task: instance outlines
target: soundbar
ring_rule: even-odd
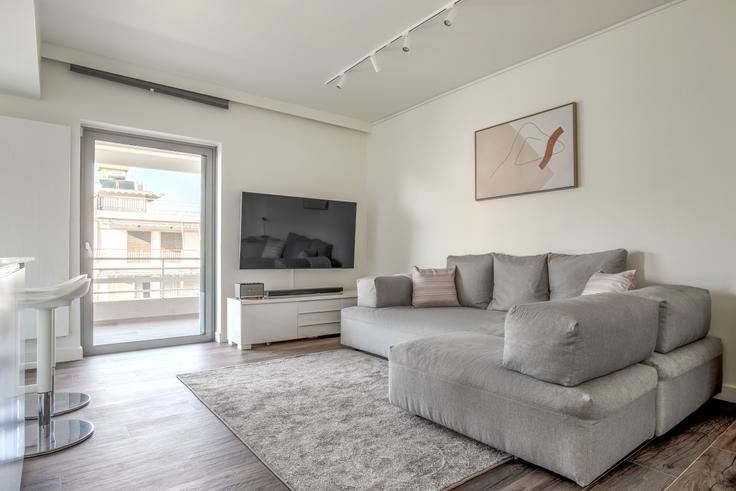
[[[291,296],[322,295],[333,294],[343,294],[343,287],[324,287],[322,288],[287,289],[285,290],[269,290],[265,291],[265,298],[269,298]]]

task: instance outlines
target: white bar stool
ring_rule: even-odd
[[[45,289],[28,290],[21,296],[20,305],[25,308],[37,310],[37,367],[36,395],[37,421],[27,421],[25,428],[25,456],[30,457],[53,453],[80,443],[90,437],[94,430],[93,424],[87,421],[74,419],[51,420],[53,410],[56,406],[54,393],[55,341],[54,310],[57,308],[70,306],[72,301],[85,295],[89,291],[90,281],[85,274],[51,288]],[[62,412],[68,412],[84,406],[89,402],[89,397],[85,395],[86,403],[70,409],[64,404],[71,401],[66,398],[60,398],[61,405],[68,408]]]
[[[62,415],[79,409],[89,404],[91,400],[90,396],[84,393],[72,392],[59,392],[55,391],[56,345],[56,336],[52,338],[52,347],[53,359],[51,385],[51,417]],[[34,420],[38,418],[38,399],[36,391],[26,394],[25,401],[25,420]],[[47,293],[74,284],[88,277],[85,273],[53,287],[30,289],[24,290],[26,295]],[[34,308],[30,306],[26,308]],[[52,320],[54,316],[52,312]]]

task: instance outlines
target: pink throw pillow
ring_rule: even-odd
[[[459,306],[455,283],[455,266],[444,269],[420,269],[414,265],[411,271],[411,276],[413,285],[412,304],[415,307],[454,307]]]
[[[611,274],[599,272],[594,273],[587,282],[582,295],[587,295],[603,293],[625,292],[636,288],[636,270],[623,271],[625,272]]]

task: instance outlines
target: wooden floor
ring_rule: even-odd
[[[65,452],[24,461],[23,489],[43,490],[120,489],[149,490],[192,489],[285,489],[284,485],[213,415],[175,378],[176,374],[329,349],[339,349],[339,337],[260,346],[250,352],[241,352],[232,347],[211,343],[92,357],[60,365],[57,370],[57,388],[89,392],[93,398],[91,406],[67,416],[88,419],[96,424],[96,432],[90,440]],[[736,489],[736,406],[712,400],[666,436],[651,442],[590,488],[618,490],[715,490]],[[461,486],[463,490],[555,490],[580,489],[573,483],[522,461],[515,460],[494,469]]]

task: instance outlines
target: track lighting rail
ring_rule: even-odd
[[[382,44],[359,59],[324,82],[325,86],[337,81],[336,88],[342,88],[345,84],[347,73],[359,65],[370,60],[375,72],[381,71],[376,58],[377,54],[397,41],[402,40],[402,49],[405,53],[410,51],[409,36],[412,32],[441,15],[445,13],[446,17],[443,23],[448,27],[453,26],[454,18],[456,13],[455,6],[465,0],[453,0],[453,1],[420,20]]]

